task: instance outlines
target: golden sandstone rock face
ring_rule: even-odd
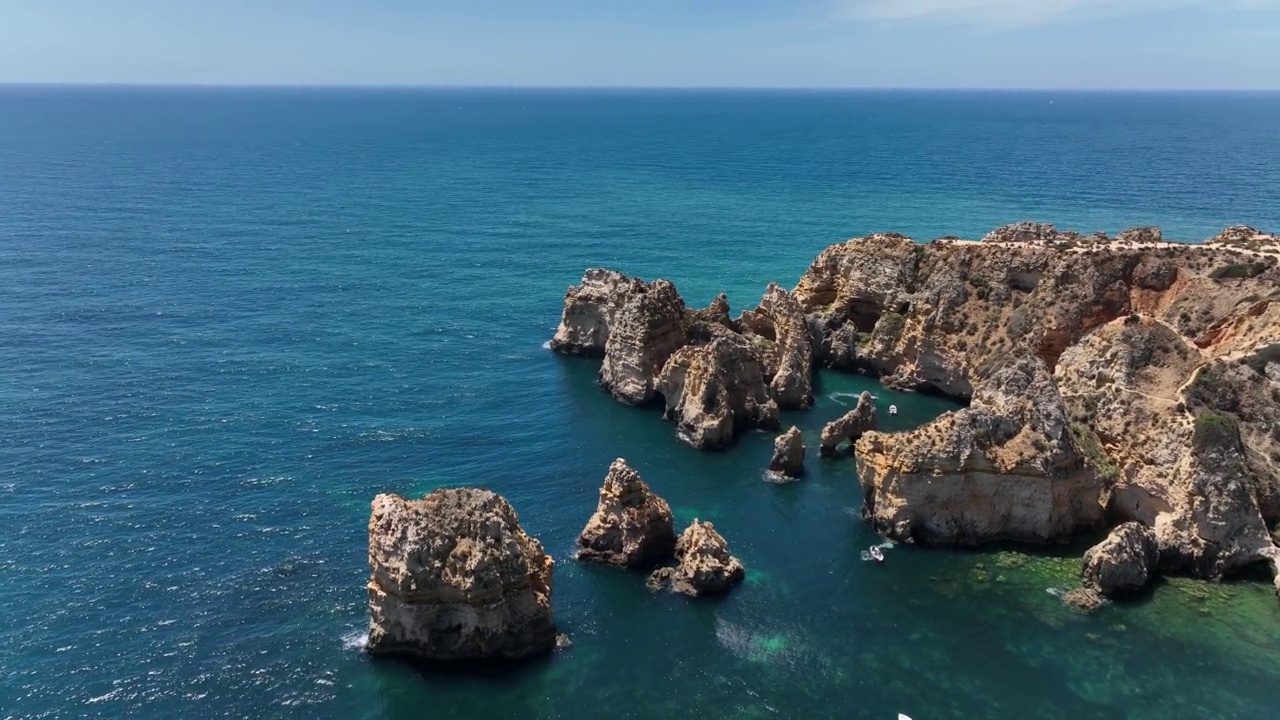
[[[812,365],[872,373],[892,388],[938,392],[972,404],[907,434],[868,433],[855,447],[870,520],[885,533],[926,542],[967,545],[1004,540],[1050,543],[1115,517],[1150,527],[1157,540],[1160,568],[1218,578],[1254,564],[1277,561],[1271,533],[1280,516],[1280,239],[1248,227],[1231,228],[1201,246],[1165,242],[1158,228],[1138,228],[1110,237],[1061,231],[1048,224],[1019,223],[992,231],[981,242],[941,239],[922,244],[898,234],[878,234],[830,246],[815,259],[792,292],[771,286],[758,308],[730,322],[726,307],[684,313],[685,345],[662,362],[654,388],[687,441],[704,448],[726,447],[743,428],[776,425],[776,408],[803,404],[804,383],[796,379],[804,356],[791,303],[805,316]],[[599,291],[603,271],[592,271],[570,299],[557,339],[566,353],[597,347],[624,303]],[[637,281],[607,277],[624,295]],[[660,350],[640,369],[659,365]]]
[[[1085,586],[1108,597],[1114,597],[1137,592],[1143,589],[1154,579],[1159,564],[1159,550],[1157,541],[1151,529],[1140,523],[1132,521],[1123,524],[1113,530],[1103,542],[1092,548],[1085,554],[1082,572]]]
[[[653,493],[637,471],[630,467],[624,459],[618,458],[611,466],[600,491],[597,509],[578,538],[578,559],[631,568],[650,566],[669,559],[674,553],[676,541],[671,510],[667,502]]]
[[[665,585],[673,592],[694,596],[717,595],[725,593],[745,578],[745,569],[740,560],[730,554],[725,539],[717,532],[712,524],[695,519],[677,540],[676,553],[679,563],[675,568],[660,568],[650,576],[648,584],[651,590],[659,590]]]
[[[552,349],[566,354],[604,357],[598,380],[619,401],[638,406],[661,399],[665,417],[676,422],[679,437],[700,449],[723,449],[732,445],[737,434],[748,429],[776,429],[779,400],[796,409],[812,403],[811,378],[812,348],[804,318],[788,292],[773,286],[751,318],[754,328],[774,339],[750,332],[738,333],[739,323],[730,319],[727,297],[720,295],[704,310],[689,310],[674,286],[664,279],[648,283],[607,270],[588,269],[580,285],[568,289],[560,326],[550,344]]]
[[[610,327],[605,347],[605,354],[599,377],[600,383],[620,401],[634,405],[642,405],[654,399],[655,376],[673,353],[687,343],[684,302],[672,284],[664,280],[658,280],[649,285],[639,287],[616,313]]]
[[[855,442],[868,432],[873,431],[877,428],[877,410],[873,396],[868,392],[862,392],[855,408],[840,418],[824,426],[821,435],[820,453],[824,456],[836,456],[840,445],[847,440]]]
[[[1163,243],[1153,229],[1134,231],[1113,242],[1051,230],[1045,225],[997,230],[983,243],[943,240],[920,246],[887,234],[828,248],[801,281],[794,294],[828,335],[854,324],[859,334],[858,365],[883,374],[887,383],[972,398],[972,407],[902,436],[870,435],[857,445],[870,520],[888,533],[941,544],[971,544],[1006,539],[1052,543],[1102,521],[1101,507],[1154,529],[1162,568],[1215,578],[1276,557],[1267,529],[1280,519],[1280,335],[1280,245],[1274,237],[1241,231],[1229,242],[1198,246]],[[1014,392],[1025,373],[988,375],[997,358],[1037,358],[1054,377]],[[1196,427],[1225,427],[1213,444],[1196,443]],[[1017,409],[1034,396],[1045,402],[1035,413]],[[1067,434],[1056,431],[1056,415],[1066,415]],[[975,429],[998,441],[984,445]],[[886,267],[886,256],[902,265],[895,271]],[[1055,404],[1066,412],[1043,413]]]
[[[884,534],[899,539],[951,545],[977,545],[1001,540],[1043,544],[1067,538],[1079,529],[1100,525],[1104,516],[1104,485],[1096,472],[1086,464],[1070,432],[1066,411],[1048,370],[1040,358],[1027,356],[1000,362],[984,372],[970,408],[944,415],[933,423],[907,433],[868,433],[856,445],[859,476],[864,488],[864,515]]]
[[[614,271],[602,269],[589,269],[584,275],[581,284],[570,288],[566,295],[562,321],[550,344],[553,350],[564,353],[597,357],[603,357],[611,325],[619,311],[632,297],[646,287],[645,283]]]
[[[744,334],[756,342],[763,356],[770,393],[780,408],[785,410],[804,409],[811,407],[814,401],[812,389],[812,371],[814,356],[810,332],[805,315],[791,293],[771,282],[756,310],[743,313],[738,322]]]
[[[551,607],[553,559],[521,529],[515,512],[502,497],[483,489],[447,489],[436,491],[417,501],[385,493],[374,498],[369,526],[369,560],[372,572],[368,587],[371,618],[368,648],[370,653],[407,655],[429,660],[520,659],[551,651],[557,642]]]
[[[742,336],[727,330],[719,330],[707,344],[686,346],[671,356],[656,381],[656,387],[665,399],[665,417],[676,422],[679,437],[695,447],[702,449],[724,449],[732,444],[737,433],[751,428],[774,429],[778,426],[778,406],[770,395],[765,380],[763,359],[752,343]]]
[[[775,439],[774,450],[768,471],[784,478],[798,479],[804,475],[805,448],[801,431],[798,427],[792,426],[789,430]]]

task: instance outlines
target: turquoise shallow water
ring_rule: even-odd
[[[728,454],[700,454],[680,444],[655,411],[620,407],[593,385],[596,363],[546,352],[565,288],[596,264],[675,281],[692,305],[727,290],[736,311],[753,305],[769,280],[791,285],[824,245],[873,230],[977,236],[999,223],[1033,217],[1088,231],[1159,222],[1173,237],[1204,238],[1233,223],[1280,228],[1280,96],[901,93],[716,93],[59,89],[0,88],[0,610],[0,717],[660,717],[690,713],[724,717],[1107,718],[1270,717],[1280,673],[1280,608],[1264,585],[1164,584],[1149,601],[1084,618],[1067,613],[1045,589],[1073,582],[1074,558],[891,549],[884,567],[861,562],[859,552],[877,540],[857,518],[860,496],[850,460],[811,461],[811,477],[791,486],[763,482],[771,437],[753,433]],[[492,676],[427,673],[362,655],[367,504],[377,491],[419,493],[447,484],[482,484],[506,495],[558,560],[555,610],[574,647],[546,661]],[[648,596],[641,577],[576,564],[568,557],[610,460],[625,455],[685,519],[711,518],[749,568],[748,583],[721,603]],[[951,406],[937,399],[894,395],[863,379],[823,374],[817,408],[789,417],[811,435],[865,388],[902,407],[901,428],[924,422]]]

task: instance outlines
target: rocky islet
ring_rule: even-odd
[[[481,488],[440,489],[416,501],[387,493],[374,498],[368,531],[370,576],[368,586],[370,621],[367,649],[371,654],[408,656],[431,661],[491,660],[522,660],[552,651],[558,640],[552,612],[553,561],[537,540],[525,534],[512,507],[502,497]]]
[[[775,477],[786,479],[799,479],[804,475],[805,467],[805,448],[801,431],[798,427],[792,426],[789,430],[777,437],[774,443],[774,450],[768,470]]]

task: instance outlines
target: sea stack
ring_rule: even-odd
[[[847,440],[855,442],[866,433],[877,429],[877,411],[874,398],[869,392],[863,392],[860,396],[856,407],[844,416],[826,425],[822,430],[821,437],[820,454],[828,457],[837,455],[839,445]]]
[[[788,431],[775,439],[774,451],[769,468],[770,473],[776,476],[794,479],[799,479],[804,473],[805,448],[801,432],[798,427],[792,426]]]
[[[379,495],[373,500],[369,529],[369,562],[372,570],[368,588],[371,619],[367,651],[378,655],[396,654],[436,661],[493,659],[518,660],[549,652],[557,645],[551,605],[553,561],[537,540],[525,534],[512,507],[500,496],[484,489],[440,489],[416,501],[392,494]]]
[[[620,458],[613,462],[600,490],[597,509],[578,538],[580,560],[599,562],[629,568],[652,566],[668,559],[673,555],[676,543],[671,510],[667,502],[652,492],[639,473]]]
[[[718,326],[706,326],[710,340],[705,344],[687,346],[672,354],[656,380],[656,388],[665,400],[665,417],[676,422],[679,437],[696,448],[708,450],[723,450],[731,446],[739,432],[755,428],[770,430],[778,427],[778,406],[771,396],[764,374],[764,362],[754,344],[743,336]]]
[[[1106,539],[1085,553],[1082,575],[1085,586],[1106,596],[1113,597],[1135,593],[1143,589],[1155,578],[1159,561],[1159,550],[1157,540],[1152,530],[1138,522],[1130,521],[1115,528]]]
[[[745,578],[745,570],[741,562],[729,552],[725,539],[717,532],[712,524],[695,519],[677,540],[676,553],[679,563],[675,568],[660,568],[651,575],[648,583],[651,590],[658,590],[667,585],[671,591],[694,597],[723,594]]]
[[[805,314],[791,293],[774,283],[770,283],[758,307],[753,311],[744,312],[737,323],[742,332],[754,342],[760,350],[765,362],[764,374],[769,386],[769,391],[781,410],[809,409],[814,401],[812,386],[812,368],[814,355],[812,337]]]

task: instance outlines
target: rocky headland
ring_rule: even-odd
[[[620,400],[633,404],[660,403],[683,439],[701,449],[725,449],[746,428],[775,429],[778,410],[811,406],[813,366],[872,374],[891,388],[943,394],[968,405],[908,433],[882,433],[857,422],[855,451],[868,520],[891,538],[930,544],[975,546],[993,542],[1056,543],[1122,526],[1090,554],[1084,579],[1093,594],[1125,594],[1164,571],[1217,580],[1258,565],[1276,572],[1277,550],[1273,533],[1280,514],[1280,238],[1239,226],[1199,244],[1167,242],[1158,228],[1135,228],[1113,237],[1066,232],[1041,223],[1019,223],[994,230],[979,242],[945,238],[922,244],[899,234],[877,234],[830,246],[817,257],[791,292],[772,284],[757,307],[732,320],[723,295],[705,310],[689,310],[670,282],[647,283],[612,272],[592,269],[568,294],[553,350],[604,357],[599,382]]]
[[[440,489],[417,501],[386,493],[375,497],[368,529],[371,576],[367,586],[371,619],[367,647],[371,654],[408,656],[431,661],[484,660],[520,660],[551,651],[558,641],[551,608],[553,561],[537,540],[525,534],[512,507],[502,497],[484,489]]]

